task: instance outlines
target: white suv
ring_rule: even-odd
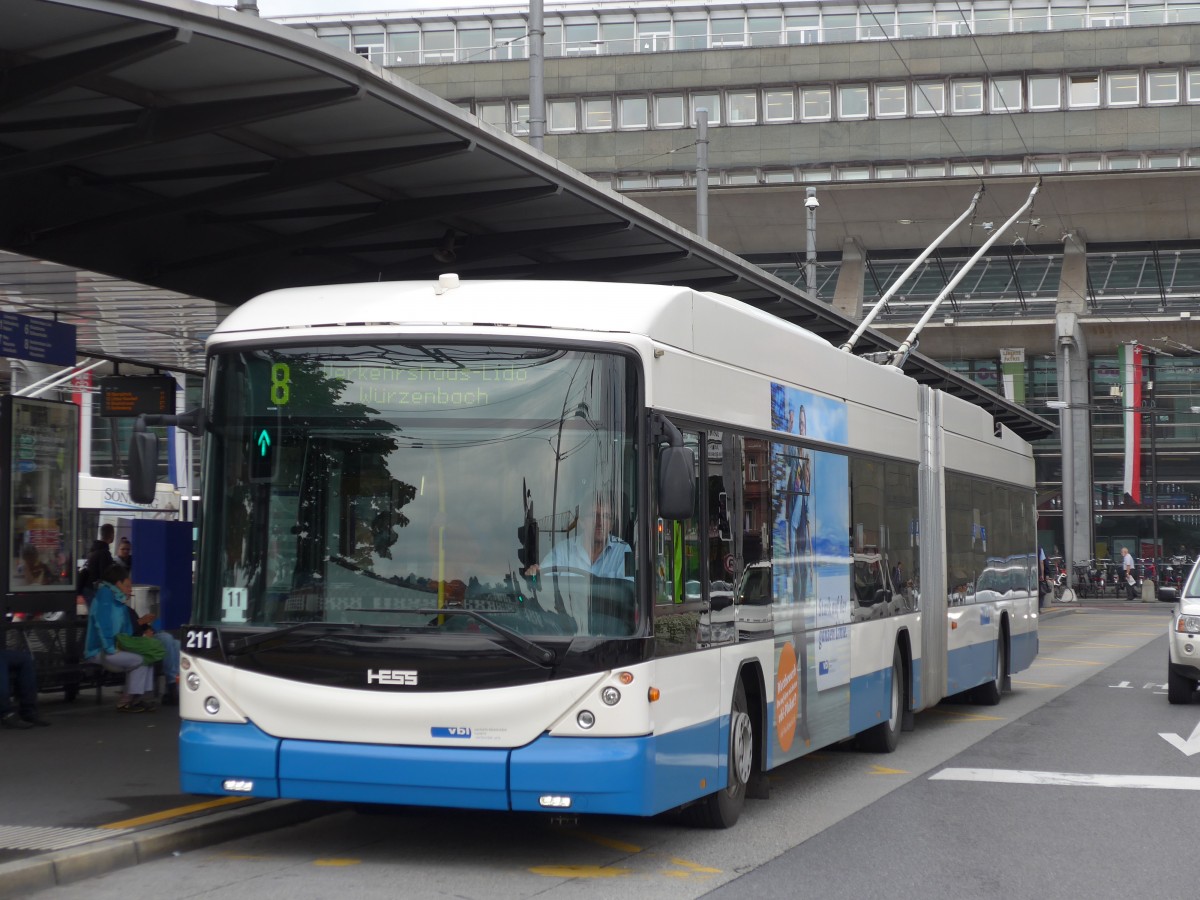
[[[1173,609],[1169,627],[1168,699],[1171,704],[1185,704],[1190,702],[1200,683],[1200,559],[1194,566]]]

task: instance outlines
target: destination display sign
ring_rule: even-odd
[[[74,326],[48,319],[35,318],[10,312],[0,312],[0,356],[64,366],[73,366],[76,361],[76,331]]]
[[[105,417],[135,417],[142,414],[175,414],[175,400],[176,380],[169,376],[110,376],[98,379],[100,394],[100,414]]]

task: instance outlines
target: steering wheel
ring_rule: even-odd
[[[539,575],[544,575],[551,572],[587,578],[591,578],[593,573],[589,571],[574,567],[568,566],[548,566],[540,569]]]

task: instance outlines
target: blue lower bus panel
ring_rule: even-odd
[[[728,717],[692,729],[663,736],[616,738],[557,738],[544,735],[525,747],[514,749],[415,747],[276,739],[252,725],[182,722],[180,752],[182,790],[193,793],[502,810],[561,811],[564,806],[543,806],[543,797],[569,797],[572,812],[652,815],[724,787],[727,770]]]

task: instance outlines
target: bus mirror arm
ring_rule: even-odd
[[[204,409],[199,407],[183,414],[142,414],[137,417],[131,437],[128,455],[129,498],[135,503],[148,504],[153,502],[156,490],[158,455],[158,435],[147,429],[151,426],[177,426],[195,436],[200,436],[204,431],[206,420]]]

